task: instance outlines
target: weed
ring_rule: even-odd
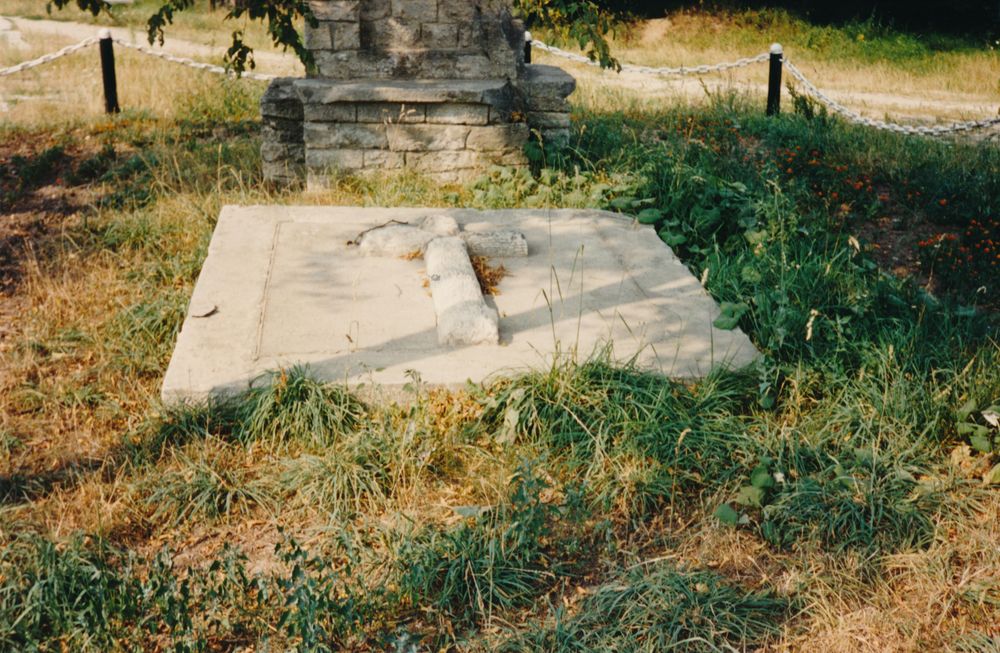
[[[150,480],[150,490],[145,499],[146,505],[152,509],[152,519],[176,524],[200,518],[210,519],[234,515],[247,515],[256,509],[272,510],[274,503],[274,488],[258,477],[239,454],[242,451],[220,442],[204,442],[192,454],[180,453],[176,455],[175,469],[158,474],[156,478]]]
[[[296,367],[289,370],[283,370],[271,378],[269,382],[249,391],[242,400],[245,413],[241,429],[236,437],[245,443],[260,442],[274,447],[293,442],[315,447],[327,446],[355,429],[364,419],[366,408],[343,387],[317,381],[306,368]]]
[[[789,607],[788,602],[768,592],[750,592],[733,586],[713,572],[681,570],[660,563],[650,566],[640,566],[585,594],[571,617],[561,608],[555,610],[552,624],[536,626],[505,643],[500,649],[506,651],[548,651],[557,652],[610,650],[634,652],[648,651],[709,652],[724,650],[750,650],[758,647],[778,632]]]
[[[415,606],[429,606],[461,624],[478,621],[489,621],[500,611],[526,604],[539,586],[556,578],[545,547],[555,508],[541,501],[540,494],[546,486],[534,473],[531,467],[523,465],[512,481],[509,502],[497,507],[467,507],[456,510],[464,519],[456,528],[431,527],[403,539],[394,553],[401,567],[398,572],[400,593]]]

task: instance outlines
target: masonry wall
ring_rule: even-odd
[[[503,4],[484,0],[310,0],[310,7],[318,21],[318,26],[307,26],[305,31],[306,45],[313,53],[316,65],[313,76],[334,79],[383,79],[406,78],[437,79],[512,79],[519,75],[524,65],[523,47],[524,29]]]

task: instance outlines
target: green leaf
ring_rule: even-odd
[[[748,265],[743,267],[741,271],[741,277],[744,282],[755,284],[760,282],[763,277],[760,271]]]
[[[712,323],[715,327],[721,330],[734,330],[738,325],[740,320],[749,310],[749,306],[745,303],[739,303],[723,302],[720,307],[721,311],[721,315]]]
[[[991,440],[988,435],[974,435],[970,437],[970,443],[973,449],[982,453],[992,453],[992,445]]]
[[[687,243],[687,238],[680,234],[672,233],[668,231],[661,231],[659,235],[662,241],[672,248]]]
[[[634,197],[621,197],[613,199],[610,203],[610,207],[620,211],[626,211],[632,209],[636,200]]]
[[[990,431],[988,427],[981,425],[969,422],[958,424],[957,431],[959,435],[976,436],[989,436]]]
[[[660,210],[651,208],[641,211],[637,216],[638,222],[642,224],[653,224],[657,222],[662,218],[663,214]]]
[[[1000,464],[996,464],[984,477],[984,481],[988,484],[993,485],[1000,485]]]
[[[761,507],[766,493],[763,489],[751,485],[742,487],[738,492],[734,499],[737,504],[746,506]]]
[[[737,526],[740,522],[740,513],[727,503],[722,504],[715,510],[714,515],[721,523],[732,526]]]
[[[958,421],[966,421],[978,407],[978,405],[975,399],[970,399],[960,408],[958,410],[956,414]]]
[[[751,472],[751,485],[756,488],[763,489],[774,487],[775,482],[766,465],[760,465]]]

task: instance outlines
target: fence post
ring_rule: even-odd
[[[778,43],[773,43],[770,49],[770,63],[768,93],[766,113],[769,116],[779,115],[780,111],[781,92],[783,65],[783,49],[782,45]]]
[[[105,104],[105,110],[107,114],[120,113],[120,108],[118,100],[116,75],[113,45],[113,40],[109,29],[102,29],[99,34],[99,43]]]
[[[526,64],[532,64],[532,48],[533,38],[531,32],[525,31],[525,42],[524,59]]]

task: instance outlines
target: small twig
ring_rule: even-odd
[[[388,226],[394,224],[408,226],[410,226],[410,223],[393,219],[385,223],[372,227],[361,232],[352,240],[347,241],[347,246],[357,246],[365,235],[371,232]]]

